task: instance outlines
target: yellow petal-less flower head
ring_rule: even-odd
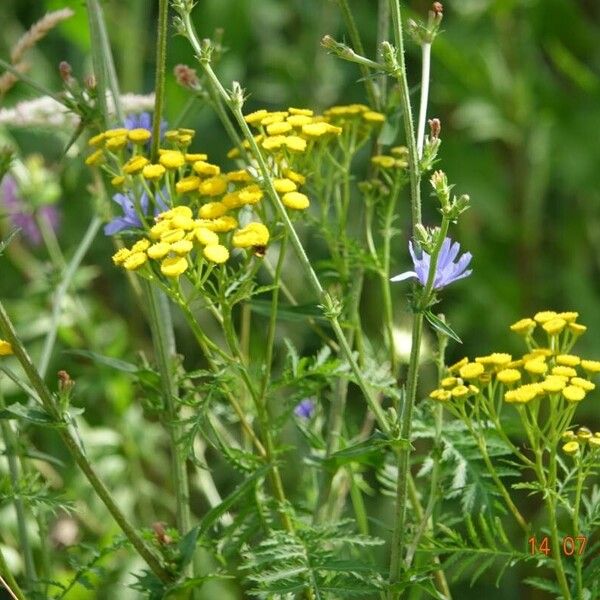
[[[527,403],[531,401],[537,397],[537,396],[542,395],[545,391],[542,385],[534,382],[533,384],[526,384],[519,387],[514,390],[515,397],[515,401],[519,403]]]
[[[299,185],[303,185],[306,180],[305,176],[289,168],[285,168],[282,172],[283,176],[293,181]]]
[[[570,379],[570,384],[580,387],[586,391],[592,391],[595,389],[596,385],[592,382],[586,379],[579,377],[574,377]]]
[[[236,183],[241,182],[249,182],[253,179],[251,174],[247,170],[243,169],[241,170],[231,171],[225,174],[225,178],[226,176],[227,181]]]
[[[588,443],[590,447],[590,449],[595,450],[596,450],[600,449],[600,438],[594,436],[588,440]]]
[[[451,397],[451,393],[449,390],[441,389],[437,389],[432,391],[429,395],[431,399],[444,402],[448,401]]]
[[[285,136],[281,135],[276,135],[278,136],[273,136],[265,138],[262,142],[262,146],[265,150],[269,151],[278,149],[285,145]]]
[[[131,250],[127,248],[120,248],[112,257],[113,263],[118,266],[122,265],[126,258],[131,254]]]
[[[198,190],[201,195],[210,196],[215,196],[223,194],[227,189],[227,181],[225,177],[215,176],[216,177],[211,177],[201,182],[198,187]]]
[[[253,124],[260,123],[268,114],[268,110],[262,109],[257,111],[250,113],[244,116],[244,120],[249,124]]]
[[[170,245],[170,250],[176,254],[180,256],[184,256],[191,252],[193,248],[193,242],[186,239],[182,239]]]
[[[575,321],[579,316],[579,312],[570,311],[568,312],[562,312],[557,314],[557,318],[561,318],[569,323],[571,323]]]
[[[13,354],[13,350],[12,345],[8,341],[1,339],[0,340],[0,356],[6,356],[11,355]]]
[[[506,368],[498,372],[496,376],[499,381],[504,384],[512,384],[518,382],[521,378],[521,373],[516,369],[510,368]]]
[[[593,435],[589,428],[585,427],[581,427],[577,430],[576,435],[577,439],[581,442],[586,442],[590,440],[593,436]]]
[[[453,377],[446,377],[442,379],[440,383],[441,387],[446,389],[455,387],[457,385],[462,384],[462,380],[461,379],[459,384],[459,378]]]
[[[263,223],[253,222],[243,228],[235,232],[232,239],[233,246],[239,248],[247,248],[259,246],[267,246],[270,236],[268,229]]]
[[[553,375],[548,375],[545,379],[541,384],[544,390],[549,393],[557,393],[561,391],[566,387],[568,379],[565,377]]]
[[[565,366],[556,366],[552,368],[552,375],[563,376],[568,378],[577,376],[577,372],[574,368]]]
[[[492,354],[485,356],[475,358],[475,362],[485,365],[502,366],[506,365],[512,361],[512,355],[505,353],[492,353]]]
[[[600,373],[600,361],[594,360],[581,360],[581,367],[587,372],[593,374]]]
[[[125,181],[125,177],[121,175],[117,175],[111,179],[111,183],[114,187],[118,187],[122,186]]]
[[[288,122],[283,121],[269,124],[266,128],[268,135],[279,135],[287,133],[293,129],[293,126]]]
[[[170,229],[163,232],[160,236],[160,241],[165,243],[172,244],[178,241],[183,239],[185,236],[185,230],[181,229]]]
[[[484,367],[482,364],[473,362],[474,363],[468,363],[460,367],[459,372],[461,378],[469,380],[478,378],[480,376],[484,373]]]
[[[133,253],[140,252],[144,252],[148,249],[150,245],[150,241],[146,239],[139,239],[131,248],[131,252]]]
[[[111,139],[117,137],[125,136],[127,135],[129,130],[125,128],[112,128],[114,129],[105,130],[104,135],[106,139]]]
[[[568,385],[561,391],[565,399],[571,402],[580,402],[585,397],[586,393],[584,389],[575,385]]]
[[[301,130],[303,135],[313,138],[317,138],[326,135],[331,134],[338,135],[342,133],[342,128],[330,124],[325,122],[317,122],[303,125]]]
[[[201,181],[200,177],[194,176],[189,176],[179,180],[175,185],[176,191],[179,194],[183,194],[191,192],[196,192]]]
[[[273,184],[275,189],[278,193],[285,193],[289,192],[296,191],[297,187],[295,183],[291,179],[287,178],[277,178],[273,180]]]
[[[566,443],[562,446],[562,450],[565,454],[572,455],[576,454],[579,450],[579,444],[577,441],[573,440]]]
[[[204,247],[203,253],[204,257],[211,262],[219,264],[225,263],[229,258],[229,252],[225,246],[218,244],[214,245],[209,245]]]
[[[171,229],[171,223],[169,219],[159,220],[161,221],[152,226],[150,230],[149,235],[152,240],[157,240],[167,231]]]
[[[116,151],[120,150],[126,146],[127,142],[127,135],[121,135],[119,136],[115,136],[110,138],[106,140],[105,148],[112,151]]]
[[[283,143],[288,150],[295,152],[303,152],[306,150],[307,144],[306,140],[298,136],[294,135],[285,136]]]
[[[558,317],[553,318],[547,321],[542,324],[543,329],[550,335],[557,335],[566,327],[567,323],[566,321]]]
[[[88,156],[85,160],[85,164],[88,166],[96,166],[104,162],[105,159],[103,150],[99,149]]]
[[[374,111],[367,111],[362,114],[362,118],[368,122],[377,124],[385,122],[385,115],[381,113]]]
[[[184,154],[186,162],[191,163],[193,163],[199,161],[206,161],[208,157],[208,155],[204,153],[186,153]]]
[[[385,169],[394,167],[396,163],[396,159],[392,156],[386,155],[376,155],[371,158],[372,163],[377,166]]]
[[[105,138],[105,132],[102,132],[98,134],[93,136],[88,140],[88,144],[91,146],[98,146],[100,145],[104,142]]]
[[[151,137],[151,133],[149,130],[142,128],[136,128],[128,131],[127,135],[130,141],[139,144],[143,144],[147,142]]]
[[[451,373],[455,373],[459,371],[460,369],[461,368],[469,363],[469,358],[465,357],[463,358],[452,365],[448,367],[448,369]]]
[[[568,324],[568,328],[570,332],[571,332],[576,336],[577,336],[581,335],[587,331],[587,326],[576,323],[572,322]]]
[[[290,114],[286,111],[277,111],[273,112],[267,114],[267,116],[263,117],[260,122],[262,126],[267,126],[271,124],[281,122]]]
[[[219,175],[221,171],[219,166],[205,161],[201,160],[193,163],[193,170],[199,175],[211,176],[212,177]]]
[[[142,251],[137,252],[131,252],[125,260],[123,261],[122,266],[126,269],[131,271],[136,270],[140,268],[147,262],[148,258],[146,253]]]
[[[193,230],[195,226],[195,222],[193,218],[187,214],[177,213],[171,218],[170,223],[172,229],[183,229],[187,231]]]
[[[140,172],[144,167],[151,162],[144,156],[139,155],[133,157],[126,162],[123,166],[123,171],[127,174],[136,174]]]
[[[243,205],[253,205],[257,203],[262,199],[263,195],[262,191],[258,185],[254,184],[254,185],[247,186],[241,189],[237,192],[238,197],[238,201]]]
[[[166,171],[165,167],[160,164],[150,164],[145,166],[142,170],[142,174],[144,178],[153,181],[158,180],[163,177]]]
[[[561,436],[562,441],[567,441],[574,440],[576,437],[575,432],[571,430],[566,430]]]
[[[579,356],[567,354],[556,355],[556,364],[564,366],[574,367],[580,364],[581,360]]]
[[[522,368],[532,374],[538,375],[542,375],[546,373],[548,369],[548,366],[542,357],[527,361]]]
[[[219,239],[218,234],[213,231],[204,227],[197,227],[194,231],[194,236],[197,241],[201,244],[205,246],[210,245],[219,245]]]
[[[184,257],[177,256],[175,257],[169,257],[164,259],[161,263],[160,271],[166,276],[173,278],[178,277],[186,271],[188,267],[188,260]]]
[[[220,202],[209,202],[200,207],[199,212],[199,217],[205,219],[215,219],[224,215],[229,209],[224,203]]]
[[[467,386],[463,385],[458,385],[451,390],[452,397],[455,398],[464,398],[471,394],[470,390]]]
[[[163,242],[159,242],[150,246],[147,250],[147,254],[150,258],[155,259],[161,259],[165,257],[169,253],[171,246],[170,244]]]
[[[290,115],[286,120],[286,122],[295,128],[300,128],[305,125],[309,124],[313,122],[313,117],[306,115]]]
[[[231,231],[237,228],[238,222],[235,218],[229,215],[225,215],[216,219],[208,221],[203,220],[204,222],[203,226],[215,232],[224,233]]]
[[[537,323],[541,324],[545,323],[550,320],[556,318],[557,314],[555,311],[543,311],[536,313],[533,318]]]
[[[241,200],[239,191],[234,191],[236,192],[231,192],[224,195],[221,202],[225,207],[229,209],[233,209],[238,208],[244,205],[244,202]]]
[[[161,165],[170,170],[174,170],[184,166],[186,162],[185,157],[183,153],[175,150],[168,150],[168,151],[161,153],[159,157],[159,161]]]
[[[282,203],[288,208],[295,210],[303,210],[309,207],[310,203],[308,198],[305,194],[298,192],[288,192],[282,196]]]
[[[288,111],[290,115],[297,115],[309,117],[312,117],[314,113],[312,109],[300,108],[290,107],[289,106]]]
[[[510,330],[521,335],[528,335],[535,329],[536,323],[533,319],[529,318],[525,318],[516,322],[510,326]]]

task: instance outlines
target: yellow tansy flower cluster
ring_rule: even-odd
[[[510,354],[496,352],[486,356],[477,357],[471,362],[467,357],[448,368],[448,377],[442,379],[440,387],[429,394],[432,399],[445,401],[454,398],[465,398],[485,389],[500,389],[504,403],[528,403],[543,396],[558,397],[569,403],[579,402],[596,387],[591,378],[600,372],[600,361],[584,359],[570,352],[575,340],[586,328],[576,322],[578,314],[574,312],[557,313],[553,311],[545,311],[536,314],[533,318],[522,319],[510,326],[511,330],[527,338],[530,350],[515,360]],[[540,347],[533,337],[537,328],[548,347]],[[464,390],[468,385],[469,394]]]
[[[573,455],[578,454],[586,445],[591,451],[600,450],[600,432],[593,433],[586,427],[581,427],[576,430],[578,431],[568,430],[562,435],[564,443],[562,449],[566,454]]]

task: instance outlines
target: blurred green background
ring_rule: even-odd
[[[600,37],[600,3],[594,0],[446,0],[443,31],[434,45],[429,116],[442,119],[441,165],[458,191],[471,195],[472,207],[451,234],[473,255],[473,276],[446,291],[440,307],[465,343],[449,347],[449,360],[499,350],[519,352],[518,340],[506,330],[509,323],[543,309],[576,310],[589,329],[578,347],[583,355],[600,358]],[[100,233],[77,280],[79,306],[72,321],[63,323],[50,373],[66,367],[78,383],[92,429],[83,433],[96,444],[99,464],[125,505],[140,504],[134,493],[149,498],[158,494],[167,462],[152,450],[160,428],[142,422],[142,411],[126,378],[108,369],[98,370],[59,351],[77,346],[128,358],[141,348],[149,349],[148,333],[120,272],[110,265],[111,244]],[[223,81],[240,80],[250,95],[246,109],[303,106],[320,109],[335,103],[365,102],[358,69],[325,53],[318,44],[326,32],[341,40],[347,37],[335,2],[327,0],[199,0],[194,15],[200,36],[209,37],[222,27],[225,52],[218,69]],[[91,72],[86,14],[82,1],[3,0],[0,4],[0,54],[4,59],[22,32],[47,11],[69,5],[77,14],[55,30],[28,55],[31,76],[54,91],[62,88],[57,66],[62,59],[71,63],[74,75],[82,79]],[[87,187],[91,182],[80,155],[60,156],[72,132],[5,126],[0,131],[14,141],[22,159],[37,151],[62,187],[58,205],[63,217],[58,240],[67,258],[73,253],[94,210]],[[103,3],[123,92],[148,93],[153,89],[155,1],[143,0],[108,0]],[[47,326],[50,306],[48,294],[56,284],[57,273],[40,247],[27,249],[42,268],[34,275],[4,259],[0,268],[0,295],[7,301],[35,354]],[[230,145],[214,114],[196,104],[189,113],[185,124],[198,130],[196,146],[220,163]],[[193,57],[183,37],[169,38],[166,120],[173,121],[187,102],[187,92],[176,84],[171,69],[180,62],[193,66]],[[57,466],[54,475],[69,489],[81,489],[84,527],[106,541],[113,535],[94,515],[96,504],[77,474]],[[377,1],[349,0],[369,56],[375,55]],[[395,239],[395,273],[408,268],[407,243],[409,214],[407,197],[401,222],[404,232]],[[420,65],[418,47],[407,42],[409,77],[416,103]],[[36,92],[19,83],[1,100],[0,110],[36,96]],[[379,313],[377,287],[373,281],[363,304],[364,320],[376,322]],[[151,473],[147,490],[129,490],[126,474],[137,468]],[[597,399],[582,404],[579,414],[583,423],[600,428]],[[505,589],[488,593],[490,599],[516,597],[519,574],[507,577]],[[395,288],[399,323],[408,318],[401,285]],[[436,224],[436,215],[424,183],[425,223]],[[426,15],[429,2],[409,1],[407,15]],[[31,433],[39,444],[51,443],[52,434]],[[485,581],[461,596],[474,597],[489,585]],[[0,524],[11,512],[3,505]],[[155,465],[144,461],[149,452],[155,457]]]

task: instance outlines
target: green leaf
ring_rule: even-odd
[[[309,318],[322,322],[328,322],[318,305],[314,304],[304,304],[302,305],[279,305],[277,313],[278,319],[282,320],[300,322],[304,322]],[[266,317],[270,317],[272,312],[271,302],[267,300],[261,300],[253,299],[250,303],[251,309],[258,314]]]
[[[452,339],[457,342],[462,344],[462,341],[449,325],[443,321],[429,310],[424,313],[426,319],[435,330]]]
[[[381,450],[390,444],[390,440],[380,432],[376,432],[367,440],[340,450],[324,460],[323,464],[330,468],[335,469],[347,464],[354,463],[376,465],[381,463],[384,455]]]
[[[61,426],[62,424],[56,422],[53,418],[40,408],[31,408],[18,404],[13,404],[0,412],[0,419],[21,419],[42,426]]]
[[[66,353],[91,359],[92,361],[126,373],[136,373],[140,370],[137,365],[115,358],[102,355],[91,351],[83,350],[68,350]]]
[[[20,230],[20,228],[15,228],[17,229],[14,229],[9,233],[5,239],[0,242],[0,256],[2,255],[14,237]]]

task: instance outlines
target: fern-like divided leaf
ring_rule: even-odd
[[[247,578],[251,586],[250,594],[256,597],[273,600],[287,598],[308,588],[312,589],[315,600],[322,600],[346,597],[366,598],[384,589],[384,579],[365,556],[359,557],[358,552],[366,547],[383,544],[381,539],[354,534],[349,520],[334,525],[316,527],[300,526],[294,535],[281,531],[275,531],[256,548],[246,549],[243,553],[246,563],[243,569],[248,571]]]

